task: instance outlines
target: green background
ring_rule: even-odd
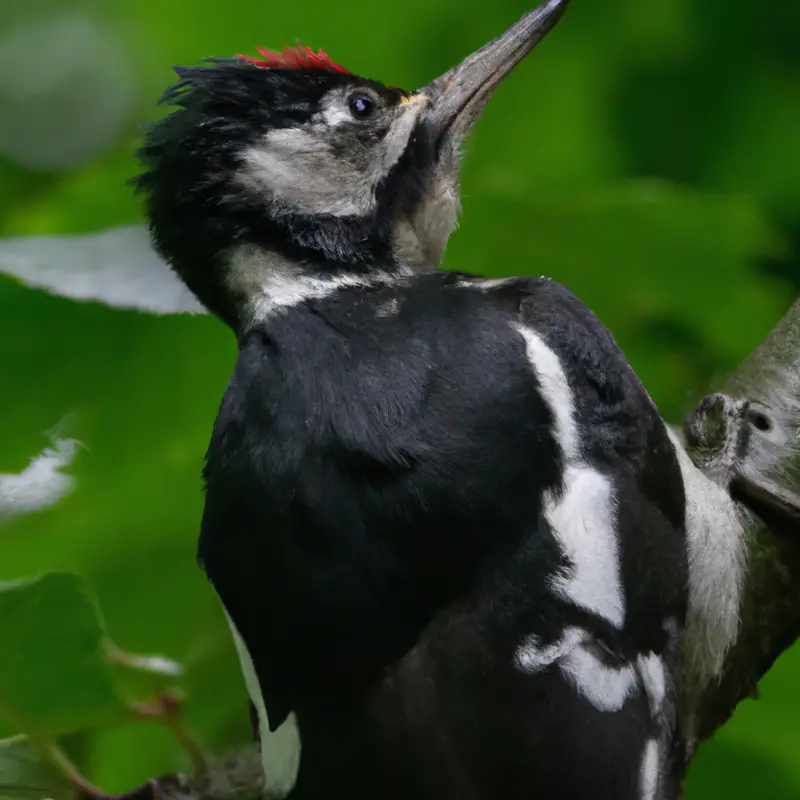
[[[555,32],[498,90],[469,144],[464,172],[462,226],[452,240],[444,266],[490,275],[547,274],[575,290],[606,321],[667,418],[678,423],[717,374],[733,368],[757,344],[798,294],[800,267],[800,3],[786,0],[575,0]],[[56,424],[85,444],[75,465],[78,490],[58,507],[0,527],[0,581],[58,568],[76,569],[91,576],[113,640],[130,651],[162,653],[186,665],[187,722],[216,753],[249,737],[246,700],[233,649],[214,595],[195,565],[194,550],[201,508],[200,468],[215,412],[236,355],[232,336],[211,318],[155,317],[47,296],[0,277],[0,472],[20,472]],[[195,0],[8,0],[0,6],[0,236],[84,232],[141,220],[139,204],[124,182],[137,171],[133,155],[140,123],[158,114],[153,103],[172,79],[171,65],[304,41],[356,72],[409,88],[421,85],[506,27],[529,7],[515,0],[408,0],[403,5],[352,0],[347,3]],[[800,650],[785,654],[761,685],[761,701],[742,703],[731,723],[704,747],[691,772],[687,798],[800,798]],[[152,776],[189,766],[170,734],[151,724],[131,721],[75,734],[67,744],[88,776],[108,791],[123,791]]]

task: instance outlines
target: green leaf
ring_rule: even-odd
[[[41,758],[25,736],[17,736],[0,741],[0,800],[38,800],[42,798],[65,798],[72,795],[73,788],[61,772]]]
[[[465,213],[448,255],[448,266],[469,271],[544,273],[568,285],[606,321],[662,409],[677,420],[716,370],[724,370],[748,353],[794,297],[755,269],[758,258],[772,250],[755,213],[734,211],[754,200],[787,228],[798,229],[798,62],[796,0],[774,0],[753,12],[747,3],[690,3],[678,0],[575,3],[554,34],[499,87],[468,145],[463,186]],[[40,446],[41,432],[67,412],[77,421],[73,434],[89,448],[68,471],[78,479],[78,492],[46,511],[17,516],[0,530],[0,579],[72,567],[89,574],[114,638],[136,652],[160,652],[186,665],[187,723],[217,752],[250,739],[246,692],[219,601],[194,561],[202,501],[200,471],[209,433],[236,356],[235,339],[209,315],[173,315],[167,272],[113,230],[142,222],[141,200],[124,183],[142,168],[133,157],[141,133],[131,124],[113,149],[69,173],[33,173],[0,157],[0,233],[4,236],[58,235],[59,241],[1,240],[0,271],[14,258],[23,283],[0,277],[1,375],[12,376],[13,391],[0,392],[0,473],[21,473]],[[175,78],[171,65],[301,41],[328,52],[352,70],[410,88],[423,85],[520,16],[520,4],[412,0],[386,25],[383,7],[361,0],[336,14],[322,0],[310,0],[304,7],[240,0],[234,14],[221,11],[219,0],[117,0],[35,0],[0,3],[0,31],[80,7],[115,29],[141,89],[136,123],[162,115],[154,101]],[[783,800],[800,796],[798,649],[769,675],[761,702],[743,705],[715,741],[737,739],[734,756],[703,771],[704,745],[686,794],[692,800],[751,796]],[[125,791],[153,776],[189,766],[177,742],[157,726],[130,722],[87,732],[86,775],[109,791]],[[694,186],[649,193],[610,188],[631,177],[652,175]],[[57,113],[37,95],[38,109],[56,137],[61,119],[80,110],[65,94]],[[119,303],[146,271],[140,302]],[[150,297],[166,308],[155,315],[137,313]],[[118,96],[94,95],[97,106],[117,103]],[[798,273],[798,260],[783,258],[779,264]],[[105,247],[119,255],[116,265],[103,260]],[[716,195],[719,190],[742,194],[744,202]],[[781,771],[788,776],[782,791],[773,777]],[[87,284],[69,276],[77,263]],[[71,302],[53,294],[98,302]]]
[[[21,730],[32,734],[53,736],[91,727],[109,720],[124,709],[115,691],[111,668],[106,655],[104,624],[88,582],[79,575],[63,572],[53,572],[34,579],[0,583],[0,715],[10,720]]]
[[[112,307],[131,308],[150,313],[207,313],[186,287],[151,247],[146,225],[116,227],[84,235],[42,236],[0,238],[0,273],[16,278],[26,285],[79,301],[98,301]]]

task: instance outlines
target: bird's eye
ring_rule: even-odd
[[[348,100],[348,106],[351,113],[356,119],[365,119],[372,115],[375,108],[375,104],[372,98],[368,95],[364,93],[355,93],[350,96]]]

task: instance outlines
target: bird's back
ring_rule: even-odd
[[[207,496],[199,556],[249,651],[273,729],[294,712],[303,744],[295,797],[360,797],[490,798],[516,794],[521,785],[555,798],[672,798],[655,777],[673,751],[679,671],[678,638],[685,612],[686,578],[683,487],[673,448],[659,415],[606,329],[569,291],[545,278],[483,283],[455,273],[435,273],[370,286],[342,288],[275,313],[242,339],[240,356],[220,411],[206,464]]]

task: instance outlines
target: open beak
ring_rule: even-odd
[[[566,8],[568,0],[548,0],[540,6],[527,14],[505,32],[466,58],[459,64],[426,86],[420,93],[428,96],[429,106],[425,113],[425,121],[432,126],[441,143],[448,141],[456,143],[465,135],[480,115],[493,91],[512,70],[544,37],[554,26]]]

